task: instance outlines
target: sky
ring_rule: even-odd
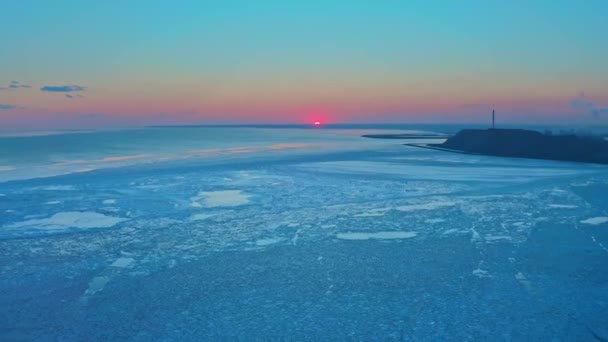
[[[94,128],[98,127],[171,124],[258,123],[306,123],[315,121],[353,123],[470,123],[487,121],[492,109],[496,109],[499,122],[608,125],[608,0],[565,0],[355,1],[310,1],[98,0],[4,0],[0,4],[0,129]]]

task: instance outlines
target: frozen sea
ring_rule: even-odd
[[[299,340],[352,341],[389,340],[608,340],[608,167],[599,165],[464,155],[403,146],[404,141],[360,138],[370,130],[224,127],[179,127],[89,132],[51,132],[44,134],[0,137],[0,341],[104,341]]]

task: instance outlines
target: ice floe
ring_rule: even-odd
[[[485,240],[489,242],[502,241],[510,241],[513,239],[509,236],[499,235],[501,236],[487,236],[486,235]]]
[[[249,203],[249,199],[251,195],[244,193],[240,190],[224,190],[220,191],[199,192],[198,195],[190,198],[192,207],[230,207],[243,205]]]
[[[110,280],[110,278],[106,276],[99,276],[94,278],[89,282],[89,286],[85,292],[86,295],[94,295],[94,294],[103,290],[105,286]]]
[[[407,205],[396,207],[397,210],[404,212],[409,212],[423,210],[433,210],[442,208],[455,206],[458,203],[454,201],[445,200],[443,201],[436,201],[425,203],[419,204],[415,204]]]
[[[72,185],[49,185],[47,186],[43,186],[31,188],[28,190],[38,191],[36,190],[53,191],[73,191],[77,189]]]
[[[106,205],[115,204],[116,202],[116,200],[114,199],[105,199],[107,200],[103,200],[102,203],[102,204]]]
[[[133,266],[135,262],[135,261],[133,258],[123,257],[120,258],[115,260],[111,265],[112,267],[121,268],[128,268]]]
[[[517,272],[519,273],[515,274],[515,278],[520,284],[527,292],[531,293],[533,292],[533,288],[532,284],[522,272]]]
[[[336,238],[343,240],[368,240],[373,239],[382,240],[399,239],[403,239],[412,238],[417,236],[417,232],[399,231],[382,231],[380,232],[352,232],[340,233],[336,234]]]
[[[15,223],[4,226],[5,228],[12,229],[25,229],[48,230],[63,230],[71,228],[87,229],[94,228],[108,228],[126,220],[124,218],[108,216],[94,212],[61,212],[55,214],[50,217],[41,219],[33,219]]]
[[[218,215],[216,214],[212,214],[198,213],[190,216],[189,220],[192,221],[200,221],[205,220],[212,217]]]
[[[472,274],[480,278],[490,278],[492,277],[487,270],[483,270],[483,269],[478,268],[474,270],[473,269]]]
[[[362,213],[356,214],[353,216],[358,217],[377,217],[384,216],[386,212],[390,211],[393,208],[377,208],[375,209],[370,209]]]
[[[428,224],[432,224],[445,222],[446,221],[445,219],[437,218],[432,218],[430,219],[426,219],[424,222]]]
[[[608,223],[608,217],[594,217],[585,220],[581,220],[580,223],[584,224],[593,225],[598,225],[606,223]]]
[[[547,205],[551,208],[562,209],[574,209],[579,207],[575,205],[559,204],[551,204]]]
[[[255,241],[256,246],[265,246],[277,243],[282,241],[285,239],[279,238],[268,238],[266,239],[259,239]]]

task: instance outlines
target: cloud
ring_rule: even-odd
[[[82,86],[76,85],[65,85],[61,86],[44,86],[40,88],[41,91],[48,92],[74,92],[85,91],[86,88]]]
[[[79,94],[73,95],[69,94],[65,94],[65,97],[69,99],[85,98],[84,97],[84,96]]]
[[[12,84],[8,86],[10,87],[8,88],[15,89],[24,88],[28,88],[28,89],[32,87],[29,85],[13,84]]]
[[[0,87],[0,91],[5,90],[14,90],[22,88],[26,88],[27,89],[31,88],[31,86],[26,84],[21,84],[20,82],[16,81],[11,81],[8,87]]]
[[[468,104],[461,105],[460,108],[465,110],[480,111],[487,111],[492,109],[492,107],[490,104],[482,103],[472,103]]]
[[[16,109],[17,107],[13,105],[4,104],[0,104],[0,110],[3,110]]]
[[[570,101],[570,107],[576,110],[582,111],[585,113],[589,114],[595,118],[599,118],[603,115],[608,115],[608,107],[601,107],[597,105],[591,101],[586,98],[584,93],[581,93],[578,97]]]

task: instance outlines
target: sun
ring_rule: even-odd
[[[321,122],[319,121],[315,121],[314,120],[313,125],[317,127],[321,125]]]

